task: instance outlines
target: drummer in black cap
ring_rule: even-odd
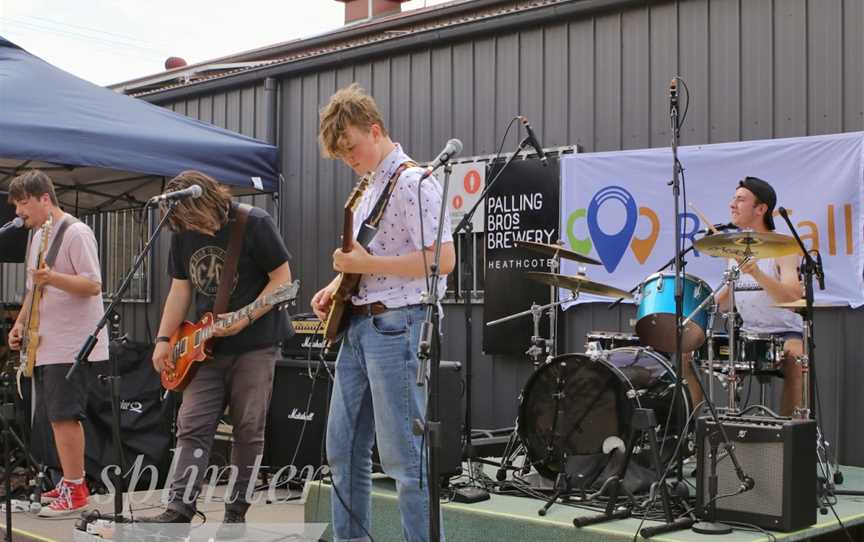
[[[774,258],[753,259],[742,265],[740,276],[735,286],[736,309],[741,316],[743,333],[753,335],[772,335],[783,340],[783,358],[780,364],[784,374],[784,385],[781,409],[781,415],[792,415],[795,408],[801,406],[802,390],[801,366],[795,361],[803,352],[802,330],[804,325],[801,316],[789,310],[775,307],[775,304],[796,301],[802,297],[802,287],[798,274],[799,254],[793,254]],[[756,177],[749,176],[740,180],[730,203],[731,222],[740,229],[763,233],[773,231],[775,227],[773,213],[777,200],[776,192],[768,182]],[[716,296],[721,311],[728,311],[729,293],[725,286]],[[699,391],[690,386],[695,399],[701,399]]]

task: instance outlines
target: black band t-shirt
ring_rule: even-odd
[[[232,202],[228,223],[212,236],[193,231],[186,231],[173,234],[170,247],[168,271],[171,278],[189,281],[194,294],[196,321],[212,310],[226,257],[228,241],[236,216],[237,205]],[[270,280],[268,274],[291,258],[272,219],[263,209],[252,207],[249,213],[240,255],[238,259],[236,276],[232,277],[227,312],[233,312],[253,302]],[[285,311],[271,310],[237,334],[231,337],[217,338],[214,343],[214,354],[233,354],[277,344],[294,334]]]

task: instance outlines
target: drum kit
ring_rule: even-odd
[[[687,386],[680,386],[668,352],[676,351],[675,280],[673,273],[655,272],[630,292],[587,278],[584,265],[597,265],[601,262],[557,245],[517,241],[516,246],[549,255],[553,272],[525,272],[524,277],[550,286],[550,303],[486,323],[490,326],[527,315],[533,317],[534,331],[527,353],[535,367],[522,389],[516,428],[497,476],[502,482],[515,457],[524,453],[523,473],[531,466],[546,479],[559,480],[576,458],[585,459],[579,482],[569,484],[587,489],[602,482],[602,463],[611,463],[611,450],[626,451],[627,458],[648,469],[692,453],[692,446],[682,446],[681,439],[690,439],[688,424],[693,406]],[[692,352],[696,365],[730,389],[726,414],[739,413],[736,393],[745,374],[764,379],[778,374],[783,355],[783,341],[777,336],[743,333],[738,328],[740,319],[735,310],[735,285],[744,264],[755,259],[774,258],[797,253],[800,248],[793,237],[772,233],[742,231],[716,234],[694,241],[695,249],[710,256],[739,261],[726,269],[722,282],[714,289],[698,277],[684,274],[682,352]],[[585,352],[557,354],[556,347],[556,306],[576,300],[582,293],[612,298],[635,299],[638,304],[634,335],[617,332],[595,331],[588,333]],[[658,425],[650,430],[634,431],[635,411],[653,410]],[[805,379],[801,405],[795,417],[809,416],[807,355],[799,358]],[[577,275],[558,274],[562,258],[579,263]],[[729,308],[721,312],[714,297],[723,287],[729,291]],[[540,322],[545,312],[550,320],[550,337],[539,337]],[[713,333],[715,316],[720,315],[726,322],[727,333]],[[799,302],[777,306],[798,311],[802,306]],[[657,451],[645,440],[648,432],[657,447]],[[571,294],[562,300],[558,294],[562,288]],[[808,328],[803,327],[804,341],[809,341]],[[709,385],[709,397],[713,402],[713,387]]]

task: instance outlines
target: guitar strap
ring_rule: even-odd
[[[79,222],[77,218],[67,214],[59,225],[50,247],[44,259],[45,265],[52,268],[58,254],[63,238],[68,227],[73,224]]]
[[[406,161],[397,168],[389,180],[388,184],[382,192],[377,201],[370,214],[363,222],[358,233],[357,242],[366,249],[368,247],[378,230],[377,227],[381,220],[394,190],[402,173],[408,168],[419,166],[414,161]]]
[[[212,311],[214,315],[225,313],[227,309],[230,291],[233,284],[243,240],[246,225],[251,206],[244,204],[232,204],[235,216],[230,232],[225,263],[221,272],[221,277]]]

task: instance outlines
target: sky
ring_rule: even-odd
[[[158,73],[164,71],[164,61],[171,56],[179,56],[191,64],[278,43],[316,35],[339,28],[344,24],[344,4],[333,0],[245,0],[238,2],[226,0],[5,0],[0,0],[0,35],[55,66],[93,83],[107,85]],[[404,11],[440,4],[448,0],[412,0],[403,4]]]

